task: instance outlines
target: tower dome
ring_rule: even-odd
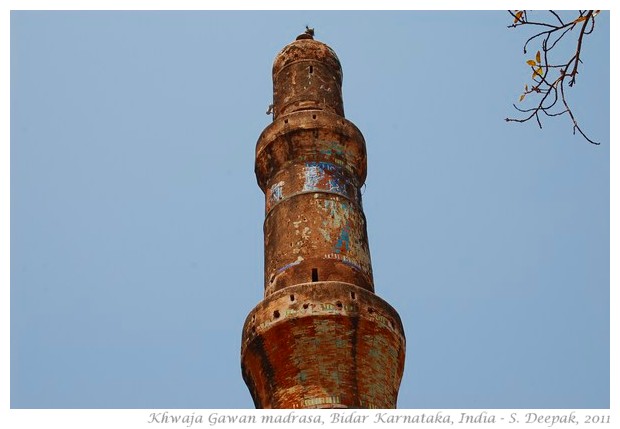
[[[274,119],[283,114],[304,110],[314,109],[330,111],[344,117],[342,94],[342,71],[340,62],[336,54],[330,47],[323,43],[315,40],[308,34],[302,34],[294,41],[283,48],[275,58],[272,69],[274,91],[273,95],[274,99]]]

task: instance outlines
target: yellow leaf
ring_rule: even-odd
[[[536,62],[533,60],[528,60],[526,63],[531,66],[536,66]]]
[[[523,14],[523,11],[517,11],[516,15],[515,13],[515,18],[514,23],[516,23],[520,21]]]
[[[525,84],[525,91],[528,91],[528,86],[529,85]]]
[[[581,22],[585,20],[586,20],[586,16],[581,16],[577,18],[574,22],[575,23]]]
[[[543,71],[542,67],[538,67],[534,72],[532,75],[532,79],[533,79],[537,76],[543,77]]]
[[[525,99],[525,94],[522,94],[520,97],[519,102],[523,101],[524,97]]]
[[[540,51],[538,51],[536,55],[536,63],[540,64],[541,60]]]

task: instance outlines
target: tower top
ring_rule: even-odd
[[[340,61],[334,50],[324,43],[316,40],[309,33],[305,33],[298,36],[295,40],[284,47],[277,55],[273,63],[272,74],[274,76],[281,70],[292,63],[299,61],[317,61],[324,64],[328,67],[333,68],[341,85],[342,78],[342,70]]]
[[[342,69],[339,59],[334,51],[326,44],[316,40],[308,32],[299,36],[295,40],[284,47],[276,56],[273,63],[272,74],[274,88],[273,109],[273,116],[274,120],[283,114],[304,110],[314,109],[331,111],[344,117],[344,111],[342,99]]]

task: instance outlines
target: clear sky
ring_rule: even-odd
[[[240,334],[246,314],[262,299],[264,200],[254,176],[254,147],[259,134],[271,119],[265,112],[272,99],[271,64],[277,52],[310,25],[316,28],[316,38],[334,48],[343,64],[345,115],[362,130],[368,146],[368,177],[363,196],[377,293],[400,312],[407,338],[407,359],[398,402],[399,408],[607,408],[610,404],[610,200],[610,56],[609,12],[599,15],[595,32],[586,39],[577,86],[568,93],[580,124],[601,146],[594,146],[572,133],[569,118],[544,119],[543,127],[505,123],[531,74],[521,47],[529,31],[506,29],[512,21],[506,12],[217,12],[207,11],[115,12],[11,12],[10,201],[11,406],[15,408],[253,408],[240,371]]]

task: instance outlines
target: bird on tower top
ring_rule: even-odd
[[[306,30],[303,33],[298,36],[297,36],[296,40],[307,39],[313,39],[313,37],[315,33],[314,28],[310,28],[307,24],[306,26]]]

